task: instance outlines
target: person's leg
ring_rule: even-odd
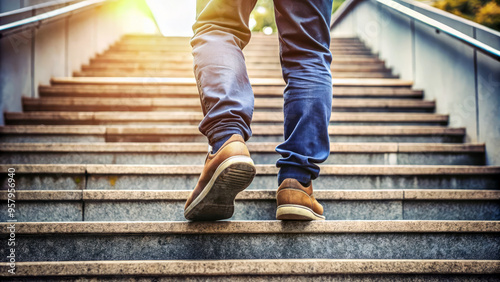
[[[308,187],[310,181],[317,178],[320,170],[317,164],[325,161],[330,154],[328,127],[331,114],[332,102],[332,81],[330,67],[332,58],[329,50],[330,42],[330,24],[332,5],[332,0],[274,0],[276,20],[279,35],[282,71],[286,86],[284,93],[284,133],[285,141],[275,149],[282,157],[275,163],[280,169],[278,176],[278,186],[287,178],[293,178]]]
[[[200,131],[208,137],[213,152],[207,155],[204,167],[197,184],[187,200],[185,205],[184,214],[185,218],[191,220],[214,220],[231,218],[234,211],[234,200],[237,194],[249,186],[255,175],[256,170],[245,142],[251,135],[250,126],[253,110],[253,92],[247,74],[242,50],[250,38],[250,31],[248,27],[249,15],[255,4],[256,0],[213,0],[198,2],[203,6],[198,8],[197,22],[192,26],[195,34],[190,42],[193,48],[194,66],[194,71],[200,96],[201,105],[205,116],[199,127]]]
[[[245,141],[249,139],[251,135],[250,125],[253,113],[254,97],[247,73],[242,49],[246,46],[250,39],[249,18],[257,0],[198,0],[197,7],[198,14],[196,22],[193,26],[194,35],[191,42],[193,48],[192,52],[194,59],[194,72],[199,92],[204,118],[199,126],[200,132],[207,136],[214,153],[233,134],[242,135]]]

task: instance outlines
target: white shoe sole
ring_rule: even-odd
[[[304,206],[287,204],[278,206],[276,214],[276,218],[279,220],[301,220],[305,221],[318,220],[325,220],[325,216],[320,215],[316,213],[311,209]]]

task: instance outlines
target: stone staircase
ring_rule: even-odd
[[[500,271],[500,167],[485,166],[485,144],[466,143],[465,129],[448,127],[448,116],[434,113],[435,102],[424,100],[424,91],[412,89],[412,82],[400,79],[357,38],[332,38],[333,108],[330,128],[331,156],[322,166],[321,176],[315,183],[315,196],[324,205],[327,222],[281,222],[275,220],[276,161],[278,157],[274,150],[283,137],[282,93],[284,88],[279,63],[277,38],[255,34],[244,53],[256,98],[252,137],[248,144],[257,168],[257,176],[249,188],[237,197],[235,214],[231,220],[216,222],[186,222],[182,214],[186,198],[197,182],[208,147],[206,140],[196,128],[202,117],[196,85],[193,75],[189,39],[139,35],[126,36],[93,59],[72,77],[53,78],[50,85],[39,87],[39,98],[23,98],[23,112],[5,112],[6,126],[0,127],[0,166],[3,172],[15,167],[16,199],[16,275],[8,274],[8,263],[1,263],[0,279],[68,281],[78,280],[115,281],[126,279],[137,281],[275,280],[286,281],[332,280],[363,281],[373,280],[438,281],[496,280]],[[7,246],[9,219],[7,212],[1,212],[2,258],[10,255]],[[8,176],[2,173],[2,211],[7,211]]]

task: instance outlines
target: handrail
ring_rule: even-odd
[[[445,33],[465,44],[497,60],[500,60],[500,51],[488,45],[483,43],[476,39],[440,22],[422,14],[396,2],[392,0],[371,0],[377,2],[398,12],[422,23]],[[341,10],[337,11],[333,16],[332,28],[345,14],[358,0],[349,0],[344,3],[345,7]]]
[[[15,30],[21,30],[32,27],[41,25],[45,21],[61,16],[68,16],[72,14],[76,11],[96,5],[101,4],[110,0],[86,0],[58,9],[54,10],[38,15],[7,24],[0,26],[0,37],[2,37],[5,33],[10,32],[15,32]]]
[[[413,8],[417,8],[429,12],[438,16],[445,17],[454,21],[455,22],[472,27],[473,28],[478,29],[496,36],[500,38],[500,32],[492,29],[486,26],[470,20],[464,18],[449,12],[440,9],[428,4],[421,2],[413,0],[397,0],[401,3],[402,2],[412,6]]]

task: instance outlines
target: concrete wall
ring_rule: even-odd
[[[38,85],[49,85],[51,77],[71,76],[73,72],[80,69],[82,64],[86,64],[97,53],[102,52],[123,35],[129,33],[142,33],[146,31],[153,33],[159,33],[150,15],[139,12],[144,10],[144,1],[122,0],[121,1],[111,2],[95,9],[90,9],[63,19],[45,24],[39,28],[13,34],[0,39],[0,109],[11,112],[22,111],[21,97],[38,97]],[[0,125],[5,124],[3,114],[0,117]]]
[[[3,0],[5,1],[0,1],[0,13],[6,12],[22,8],[22,0],[6,0],[8,1]]]
[[[414,81],[414,88],[425,90],[425,100],[436,100],[436,112],[450,115],[450,127],[465,127],[467,131],[466,142],[485,142],[487,149],[487,164],[500,165],[500,63],[453,38],[422,23],[413,20],[395,11],[372,0],[360,0],[339,22],[334,24],[332,31],[333,36],[358,36],[379,55],[401,78]],[[413,1],[407,0],[396,0],[401,4],[448,25],[495,48],[500,50],[500,33],[490,30],[479,25],[440,11],[436,11]]]
[[[22,8],[31,6],[45,3],[50,2],[54,2],[54,0],[1,0],[0,3],[0,13],[8,12],[14,10]],[[60,1],[58,2],[62,2],[64,1]]]

